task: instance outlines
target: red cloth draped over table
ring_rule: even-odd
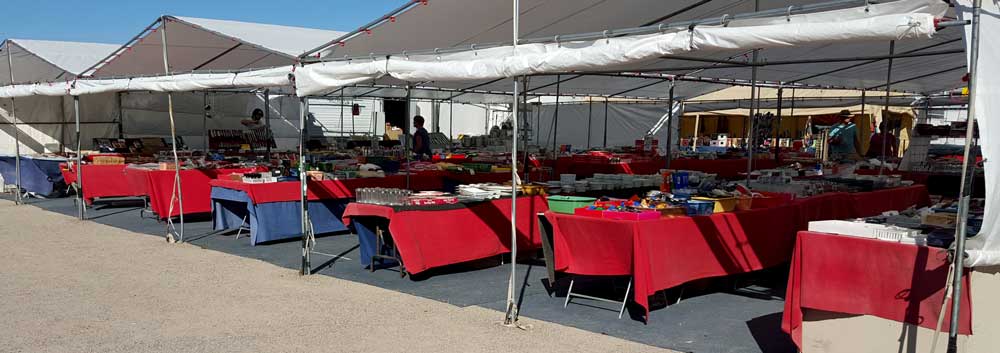
[[[803,308],[858,315],[872,315],[886,319],[918,325],[933,330],[939,317],[948,271],[947,250],[878,240],[802,231],[798,234],[787,289],[782,329],[791,335],[797,346],[802,347],[802,334]],[[965,276],[962,293],[959,330],[961,334],[971,335],[971,297],[969,293],[969,277]],[[944,329],[950,326],[950,306],[945,314]]]
[[[370,187],[393,188],[406,188],[406,176],[393,175],[382,178],[361,178],[342,180],[309,181],[307,189],[308,200],[354,198],[355,189]],[[300,199],[298,181],[256,184],[250,184],[237,181],[223,180],[211,180],[209,185],[242,191],[248,194],[255,204],[274,202],[294,202]],[[510,180],[510,173],[483,173],[472,175],[453,174],[442,172],[428,172],[411,175],[410,180],[410,189],[418,191],[439,190],[444,189],[444,178],[449,178],[464,183],[505,182]]]
[[[658,174],[659,170],[665,168],[665,159],[661,158],[656,159],[614,164],[604,161],[585,162],[575,161],[570,157],[560,157],[555,168],[556,174],[575,174],[580,178],[589,177],[596,173],[619,174]],[[708,173],[718,174],[720,178],[729,179],[738,177],[747,171],[747,159],[718,159],[712,160],[690,159],[676,159],[671,161],[671,169],[693,170]],[[753,170],[777,168],[778,164],[772,159],[755,159]]]
[[[387,206],[352,203],[346,208],[343,221],[347,225],[352,217],[372,216],[389,219],[389,230],[408,272],[414,274],[433,268],[500,255],[511,251],[510,241],[511,199],[500,199],[471,204],[454,209],[438,210],[422,210],[416,209],[400,210]],[[526,250],[539,248],[541,244],[536,213],[548,211],[546,198],[539,196],[517,198],[517,210],[518,248]]]
[[[890,210],[903,210],[913,205],[922,206],[926,206],[931,204],[929,193],[925,185],[914,185],[914,186],[850,194],[853,203],[855,207],[856,217],[868,217],[877,215]]]
[[[553,238],[556,270],[583,275],[630,275],[634,277],[635,301],[648,310],[648,295],[698,279],[755,271],[791,260],[796,232],[807,228],[809,221],[852,218],[866,210],[897,206],[904,210],[910,206],[887,200],[874,201],[878,206],[867,206],[859,212],[855,200],[895,198],[920,203],[926,202],[926,189],[923,185],[858,194],[834,193],[799,199],[782,206],[698,217],[663,218],[649,221],[621,221],[560,214],[550,212],[545,215],[553,225]]]
[[[87,204],[91,204],[95,198],[108,197],[119,197],[138,196],[142,194],[135,194],[130,185],[122,180],[124,176],[125,165],[100,165],[84,164],[81,170],[83,178],[83,196]]]
[[[545,215],[553,223],[556,269],[576,274],[591,275],[634,275],[634,300],[648,311],[648,296],[658,291],[698,279],[749,272],[780,264],[789,260],[797,224],[793,222],[781,222],[797,209],[791,205],[779,207],[699,217],[664,218],[647,221],[621,221],[560,214],[550,212]]]
[[[135,195],[148,195],[151,209],[162,219],[180,215],[179,202],[173,200],[174,208],[170,209],[173,192],[175,172],[171,170],[154,170],[139,168],[125,168],[124,172],[129,185]],[[211,191],[210,180],[236,173],[247,173],[264,171],[268,169],[261,167],[250,167],[252,168],[194,169],[186,169],[180,171],[183,198],[184,214],[211,213],[211,202],[210,195]]]

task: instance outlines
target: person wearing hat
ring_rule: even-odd
[[[856,126],[853,121],[853,116],[850,111],[845,109],[841,111],[838,115],[841,121],[831,129],[829,136],[829,154],[830,160],[837,161],[852,161],[860,159],[860,155],[857,148],[860,144]]]

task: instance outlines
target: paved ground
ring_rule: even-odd
[[[541,351],[562,352],[639,352],[664,350],[590,332],[536,320],[521,319],[532,328],[523,331],[499,326],[501,313],[477,306],[459,307],[419,297],[325,276],[299,277],[295,271],[256,260],[229,255],[188,245],[168,245],[160,238],[135,233],[26,206],[15,206],[6,200],[0,204],[0,352],[213,352],[284,351],[477,352]]]

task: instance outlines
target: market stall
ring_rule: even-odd
[[[173,191],[175,185],[174,180],[175,170],[164,170],[138,166],[129,166],[124,169],[125,178],[132,189],[132,193],[136,195],[148,195],[150,208],[161,220],[181,215],[181,204]],[[205,214],[212,212],[211,191],[210,181],[236,173],[245,173],[267,171],[258,167],[242,167],[244,168],[196,169],[184,169],[179,172],[182,181],[183,205],[184,214]]]
[[[803,311],[808,309],[856,315],[871,315],[935,330],[940,317],[944,316],[943,328],[950,326],[950,311],[941,312],[949,270],[948,251],[944,249],[875,239],[803,231],[798,233],[788,283],[782,329],[791,335],[797,346],[803,349],[802,334]],[[959,334],[972,335],[972,312],[970,291],[963,291],[960,298],[961,306]],[[970,282],[966,276],[963,288],[969,288]]]
[[[776,207],[689,217],[663,218],[645,221],[615,220],[549,212],[545,214],[553,226],[554,262],[547,260],[554,269],[577,275],[609,275],[632,276],[634,283],[634,301],[648,311],[648,297],[660,290],[675,287],[697,279],[751,272],[787,262],[791,258],[795,233],[814,220],[849,218],[876,214],[886,211],[926,205],[926,189],[923,185],[856,194],[838,193],[801,199]],[[882,202],[875,206],[860,207],[854,200],[899,199],[899,203]],[[796,220],[800,222],[774,222],[781,219]]]
[[[6,185],[16,185],[20,181],[20,188],[25,192],[44,197],[55,196],[64,192],[65,184],[59,165],[66,162],[66,158],[56,157],[28,156],[20,155],[20,179],[17,173],[17,157],[12,155],[0,156],[0,175]]]
[[[372,255],[382,254],[386,250],[376,247],[376,238],[390,239],[398,251],[406,273],[417,274],[430,269],[504,254],[512,251],[511,243],[506,233],[510,230],[512,198],[437,206],[390,206],[356,203],[349,204],[344,214],[344,224],[351,223],[358,233],[361,246],[360,264],[366,267],[373,265]],[[536,213],[548,211],[548,206],[543,196],[529,197],[519,197],[516,202],[519,214],[516,220],[518,249],[529,251],[541,246]]]

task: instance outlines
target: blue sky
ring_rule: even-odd
[[[14,38],[98,42],[122,44],[155,20],[158,16],[166,14],[171,15],[233,20],[346,31],[352,30],[408,2],[407,0],[286,0],[282,1],[248,0],[243,1],[221,0],[4,0],[0,17],[0,38]]]

